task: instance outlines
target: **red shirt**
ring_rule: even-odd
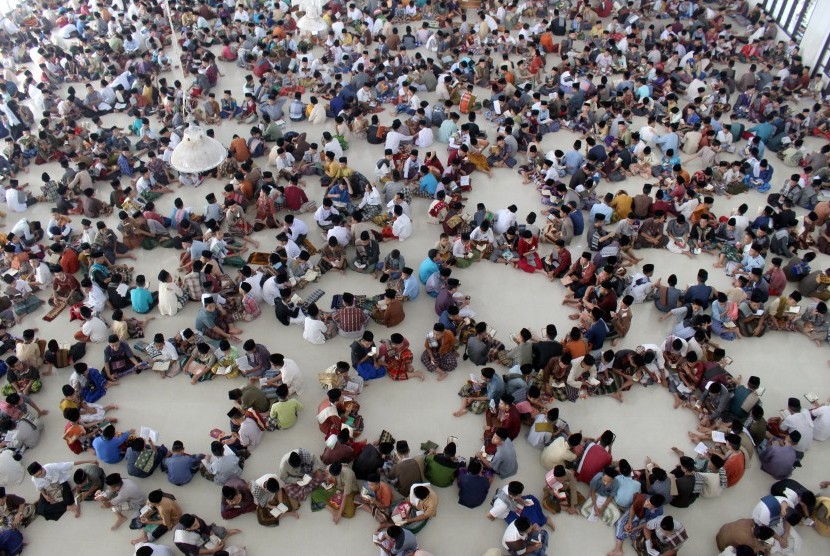
[[[290,185],[285,190],[285,207],[289,210],[296,211],[300,209],[302,205],[308,202],[308,198],[304,190],[298,186]]]
[[[66,274],[75,274],[80,269],[80,265],[77,254],[73,249],[66,248],[60,260],[60,265]]]

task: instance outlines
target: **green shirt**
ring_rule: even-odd
[[[277,419],[280,429],[286,429],[294,426],[298,419],[298,414],[303,408],[301,402],[295,398],[291,398],[285,401],[280,401],[273,404],[270,410],[270,417]]]

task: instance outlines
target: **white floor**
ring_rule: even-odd
[[[361,398],[368,439],[375,439],[383,428],[416,447],[427,439],[441,444],[448,435],[458,436],[461,455],[470,456],[481,446],[482,419],[472,416],[452,417],[458,403],[457,390],[473,367],[464,361],[447,381],[395,383],[386,379],[373,381]],[[181,439],[191,453],[208,450],[210,428],[226,426],[227,390],[242,383],[219,379],[191,387],[184,378],[164,382],[147,373],[129,378],[108,393],[105,402],[119,404],[120,428],[148,426],[158,429],[165,444]],[[691,413],[671,410],[672,400],[666,390],[634,388],[621,405],[610,398],[559,404],[562,416],[575,429],[594,436],[611,427],[617,434],[614,455],[641,467],[647,455],[668,467],[676,461],[670,446],[692,450],[685,433],[696,425]],[[554,322],[562,333],[572,326],[560,304],[564,291],[560,285],[502,266],[484,263],[456,272],[479,317],[498,329],[502,341],[525,325],[533,331]],[[336,360],[349,360],[348,342],[338,338],[321,347],[303,342],[300,327],[283,328],[267,310],[257,322],[243,325],[244,334],[299,362],[307,378],[306,391],[302,399],[307,408],[296,428],[268,434],[246,466],[245,479],[276,471],[280,457],[297,446],[323,451],[313,412],[324,393],[317,385],[316,374]],[[823,397],[830,394],[826,345],[818,348],[802,335],[771,333],[763,338],[725,343],[736,374],[760,376],[767,390],[762,402],[771,416],[784,406],[787,398],[814,391]],[[311,513],[305,504],[299,521],[287,520],[277,529],[260,528],[251,514],[234,520],[231,525],[244,530],[233,542],[247,547],[253,556],[278,552],[296,554],[376,554],[370,538],[376,524],[365,514],[334,526],[327,512]],[[113,514],[87,503],[80,522],[68,515],[56,523],[38,520],[25,531],[29,553],[43,555],[69,552],[93,556],[131,553],[132,530],[109,531]],[[457,505],[455,488],[438,489],[441,501],[438,515],[418,537],[423,548],[437,555],[476,555],[499,545],[504,526],[484,519],[485,507],[472,511]],[[700,500],[687,510],[667,510],[685,523],[690,535],[684,554],[715,555],[714,535],[722,523],[749,516],[759,497],[767,493],[772,479],[756,467],[747,471],[741,483],[716,500]],[[491,211],[516,203],[521,216],[540,207],[538,198],[513,170],[497,169],[492,179],[477,173],[469,203],[483,201]],[[550,554],[603,554],[613,547],[613,530],[574,516],[556,517],[557,530],[551,537]],[[41,445],[24,456],[24,465],[36,459],[42,463],[74,459],[60,438],[63,422],[57,410],[61,387],[68,376],[66,369],[47,379],[36,401],[50,411]],[[175,494],[184,510],[219,522],[219,488],[198,477],[187,487],[171,486],[160,473],[139,483],[147,491],[160,487]],[[656,265],[655,277],[677,273],[680,285],[692,282],[699,268],[710,268],[711,283],[718,288],[729,283],[721,271],[711,269],[713,258],[704,256],[694,261],[665,252],[649,252],[646,260]],[[382,253],[397,247],[415,269],[435,241],[440,229],[425,222],[426,200],[414,202],[415,235],[404,243],[382,244]],[[621,347],[662,341],[671,325],[657,322],[658,313],[652,306],[637,306],[633,328]],[[404,307],[408,318],[397,329],[418,346],[435,320],[431,297],[425,295]],[[331,294],[346,292],[374,294],[383,290],[368,277],[351,272],[344,277],[325,276],[318,286],[327,292],[319,306],[327,308]],[[812,489],[825,478],[830,446],[815,444],[793,477]],[[520,461],[519,476],[529,493],[541,494],[544,471],[535,452],[520,438],[517,442]],[[160,248],[150,252],[138,252],[137,272],[145,273],[154,287],[159,269],[175,269],[178,253]],[[160,212],[169,211],[176,195],[199,211],[208,192],[219,191],[224,184],[213,180],[196,190],[177,190],[156,202]],[[13,331],[37,325],[43,338],[70,339],[75,327],[65,313],[53,323],[43,322],[38,312]],[[382,148],[353,140],[347,154],[351,165],[371,177],[374,162],[382,156]],[[158,318],[147,329],[169,335],[193,323],[197,307],[193,304],[174,318]],[[723,215],[745,200],[754,212],[765,200],[754,191],[739,199],[717,198],[715,211]],[[218,91],[230,86],[241,99],[242,71],[225,63]],[[806,554],[827,553],[828,541],[802,526]],[[544,149],[569,149],[576,136],[568,131],[545,136]],[[644,181],[631,179],[618,185],[600,184],[601,193],[622,188],[635,195]],[[59,177],[59,167],[33,167],[26,177],[36,191],[44,169]],[[217,137],[227,142],[234,133],[245,133],[238,125],[226,123],[216,129]],[[7,489],[33,500],[36,492],[28,480]],[[92,366],[101,364],[103,345],[92,345],[85,361]],[[49,205],[35,205],[27,218],[47,222]],[[255,234],[264,251],[276,244],[271,231]],[[314,141],[333,124],[311,130],[306,124],[299,126]],[[773,157],[777,184],[791,173]],[[308,194],[319,201],[323,190],[311,179]],[[125,125],[127,118],[117,115],[104,118],[107,125]],[[109,196],[108,184],[97,186],[103,199]],[[390,333],[372,325],[378,339]],[[105,466],[107,472],[127,471],[121,466]],[[387,125],[393,118],[388,110],[380,116]],[[578,254],[584,249],[578,239],[571,250]],[[8,228],[17,220],[14,214],[5,218]],[[689,165],[690,172],[700,168],[697,160]],[[493,127],[482,124],[493,137]],[[172,545],[171,534],[162,540]]]

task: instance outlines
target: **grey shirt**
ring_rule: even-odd
[[[491,462],[491,466],[494,472],[503,479],[510,477],[516,474],[518,470],[518,463],[514,445],[512,441],[508,438],[498,447],[494,456]]]

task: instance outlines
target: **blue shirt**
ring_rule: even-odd
[[[585,224],[584,223],[584,217],[580,209],[574,209],[568,216],[572,220],[574,231],[574,235],[579,236],[584,233]]]
[[[129,438],[129,433],[126,432],[107,441],[102,435],[94,439],[92,445],[96,453],[96,457],[105,463],[112,464],[116,464],[120,462],[123,456],[120,451],[120,446]]]
[[[419,280],[422,284],[426,285],[428,279],[431,275],[440,270],[439,265],[431,259],[427,258],[419,265],[418,276]]]
[[[130,291],[130,294],[132,307],[135,312],[143,314],[149,312],[150,309],[153,302],[152,294],[147,290],[140,287],[136,287]]]
[[[612,207],[601,202],[593,205],[589,214],[589,221],[593,223],[597,214],[601,214],[605,216],[605,220],[606,224],[611,224],[611,221],[614,210]]]
[[[453,332],[454,334],[456,331],[456,327],[449,318],[449,314],[447,310],[444,310],[439,317],[439,322],[444,325],[445,329]]]
[[[591,347],[590,350],[596,350],[601,348],[607,336],[609,330],[604,321],[600,319],[592,325],[586,332],[585,337],[585,341],[589,343]]]
[[[418,296],[420,292],[420,286],[418,282],[418,279],[411,275],[408,279],[404,280],[403,296],[407,297],[410,301],[415,300]]]
[[[614,496],[615,503],[621,508],[628,508],[633,502],[634,495],[641,492],[641,484],[637,481],[629,477],[623,475],[619,475],[614,478],[614,485],[616,488],[616,492]]]
[[[469,508],[475,508],[481,505],[486,499],[488,495],[490,483],[486,478],[480,475],[472,475],[466,472],[466,468],[459,471],[458,485],[459,489],[459,496],[458,503]]]
[[[435,176],[430,172],[421,178],[420,183],[420,191],[429,193],[430,197],[434,196],[437,188],[438,182]]]
[[[166,471],[169,482],[175,485],[181,486],[190,482],[193,476],[198,469],[201,461],[205,455],[196,455],[175,454],[164,460],[164,467]]]
[[[664,154],[670,149],[673,149],[674,154],[678,154],[679,138],[675,132],[671,132],[661,136],[658,136],[654,139],[654,143],[659,147]]]
[[[505,394],[505,385],[502,377],[497,372],[488,382],[486,386],[486,391],[488,400],[497,404],[499,403],[500,399]]]
[[[564,154],[564,159],[566,171],[567,174],[573,174],[584,162],[584,156],[580,152],[575,150],[571,150]]]

